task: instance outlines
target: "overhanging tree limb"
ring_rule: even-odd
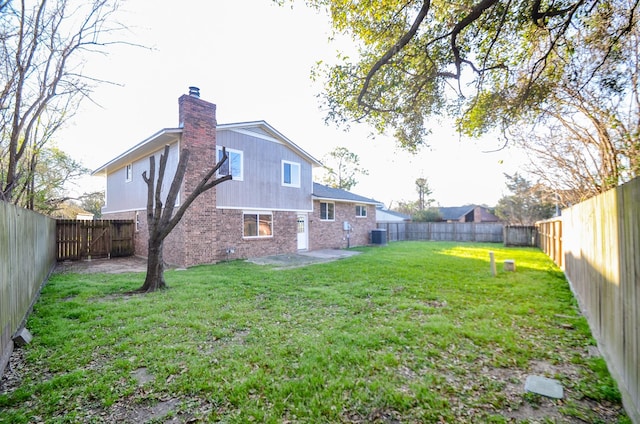
[[[363,99],[367,92],[372,79],[379,69],[386,64],[404,47],[408,44],[415,35],[428,14],[431,4],[430,0],[424,0],[420,10],[411,27],[398,41],[394,46],[390,49],[371,67],[364,80],[363,86],[357,100],[359,105],[366,107],[369,107]]]
[[[393,133],[401,146],[411,151],[426,143],[429,118],[449,115],[457,120],[459,131],[476,137],[494,129],[503,130],[520,118],[529,115],[536,105],[548,100],[555,87],[565,78],[572,78],[574,69],[580,65],[591,73],[579,72],[582,84],[596,84],[599,76],[606,74],[610,65],[621,61],[623,45],[631,29],[637,27],[637,9],[640,0],[613,2],[605,0],[460,0],[452,1],[416,0],[386,0],[382,2],[355,2],[348,0],[306,0],[310,5],[331,11],[334,34],[346,34],[358,43],[358,56],[343,55],[339,64],[324,67],[327,76],[324,97],[329,119],[344,125],[353,120],[367,122],[380,134]]]

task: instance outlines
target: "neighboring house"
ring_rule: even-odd
[[[149,167],[149,156],[156,156],[156,168],[165,145],[171,146],[163,186],[163,200],[176,170],[180,152],[190,150],[190,159],[177,202],[193,190],[205,172],[213,166],[221,156],[223,145],[230,158],[221,170],[221,174],[231,173],[233,178],[202,194],[189,208],[178,225],[164,242],[164,261],[172,265],[189,266],[225,260],[295,252],[301,250],[344,247],[370,243],[366,236],[375,226],[372,200],[342,192],[341,196],[327,196],[328,191],[312,182],[312,169],[322,164],[264,121],[216,125],[216,105],[200,99],[198,89],[190,86],[190,94],[179,97],[179,127],[165,128],[95,170],[93,174],[106,176],[105,205],[102,210],[104,219],[133,219],[136,224],[135,252],[146,256],[148,232],[146,217],[147,187],[141,176]],[[343,230],[345,221],[351,223],[351,232]]]
[[[77,204],[71,201],[66,201],[61,203],[58,207],[58,209],[52,212],[51,216],[56,219],[66,219],[89,220],[94,220],[94,214],[83,209]]]
[[[379,206],[376,210],[376,221],[381,223],[398,222],[406,222],[411,221],[411,216],[387,209],[385,210],[383,206]]]
[[[499,218],[493,214],[485,206],[471,205],[456,207],[437,207],[442,217],[443,221],[450,222],[500,222]]]

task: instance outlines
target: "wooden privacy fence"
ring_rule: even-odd
[[[56,224],[57,242],[57,261],[129,256],[134,255],[134,222],[130,220],[57,220]]]
[[[33,304],[38,297],[40,289],[55,266],[56,261],[55,228],[55,221],[49,217],[0,201],[0,376],[1,376],[13,349],[12,337],[22,325]]]
[[[538,246],[538,231],[536,226],[507,225],[503,229],[503,241],[505,246]]]
[[[640,215],[640,177],[563,211],[561,219],[539,222],[540,246],[556,263],[563,268],[582,310],[588,321],[593,335],[621,392],[625,409],[635,423],[640,423]]]
[[[541,221],[535,224],[538,230],[538,245],[560,268],[564,269],[564,264],[562,240],[562,218],[554,218],[545,221]]]
[[[387,230],[387,241],[408,241],[415,240],[438,241],[482,242],[494,242],[499,243],[503,242],[503,223],[462,223],[456,222],[452,223],[444,222],[391,222],[387,223],[379,222],[376,227]]]

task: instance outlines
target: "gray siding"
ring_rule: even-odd
[[[243,181],[229,181],[217,186],[217,207],[222,208],[264,209],[271,210],[312,211],[312,165],[285,145],[271,139],[267,136],[261,138],[260,134],[252,135],[232,130],[219,130],[217,134],[217,145],[243,152]],[[300,164],[300,188],[282,186],[282,160],[293,162]]]
[[[106,184],[106,204],[103,209],[103,213],[117,212],[121,211],[146,209],[147,190],[147,186],[142,177],[142,173],[149,170],[149,155],[132,162],[132,180],[127,182],[125,178],[126,166],[108,174]],[[162,199],[166,198],[170,185],[176,170],[179,157],[179,144],[176,142],[171,145],[163,186]],[[156,160],[156,174],[159,167],[159,157],[162,150],[155,152]]]

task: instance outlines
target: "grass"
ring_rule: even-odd
[[[146,416],[152,423],[168,419],[217,422],[348,422],[629,422],[621,407],[620,395],[601,358],[586,354],[595,343],[562,274],[539,249],[506,249],[499,245],[407,242],[380,248],[362,248],[362,254],[340,261],[280,271],[239,261],[165,272],[170,290],[147,295],[122,296],[141,285],[145,274],[53,274],[27,324],[35,339],[25,350],[25,369],[20,387],[0,395],[0,422],[101,422],[129,416],[138,407],[149,408],[173,398],[177,404],[164,417]],[[523,391],[524,379],[531,372],[560,380],[565,389],[565,399],[554,401]],[[517,271],[490,276],[488,250],[494,251],[499,265],[505,259],[515,259]],[[134,377],[141,370],[151,378],[143,384]]]

